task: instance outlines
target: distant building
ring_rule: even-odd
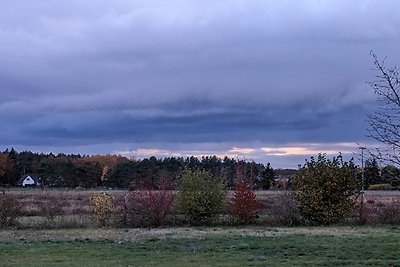
[[[28,174],[23,176],[17,181],[17,185],[20,186],[24,186],[22,187],[29,186],[40,186],[41,184],[41,179],[39,175],[37,174]]]
[[[296,173],[296,170],[292,169],[278,169],[274,170],[275,174],[274,178],[273,185],[272,187],[277,190],[289,190],[291,186],[291,183],[295,173]]]

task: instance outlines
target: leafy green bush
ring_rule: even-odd
[[[326,159],[321,153],[316,161],[313,157],[295,174],[295,196],[299,203],[300,212],[308,222],[319,224],[329,224],[336,223],[350,214],[356,202],[352,198],[358,191],[357,169],[352,160],[348,162],[344,162],[341,156],[335,157],[331,160]]]
[[[181,183],[176,198],[177,211],[184,215],[190,224],[195,225],[209,224],[216,215],[221,211],[224,206],[226,198],[226,193],[225,186],[222,182],[214,180],[208,171],[198,170],[196,171],[185,171],[181,177]]]

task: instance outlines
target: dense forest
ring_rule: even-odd
[[[175,187],[181,174],[185,170],[208,170],[215,179],[224,181],[228,187],[233,187],[238,168],[244,171],[246,176],[254,180],[254,189],[269,189],[274,178],[274,171],[269,163],[265,165],[259,163],[243,161],[226,157],[222,159],[215,156],[207,156],[200,159],[196,157],[169,157],[160,159],[153,157],[142,159],[129,159],[125,157],[114,155],[96,155],[92,156],[82,155],[76,155],[35,153],[28,151],[18,152],[13,149],[0,152],[0,186],[15,186],[23,174],[40,174],[42,186],[51,187],[90,188],[102,186],[112,188],[136,188],[140,186],[148,188],[158,188],[160,181],[165,180],[171,181],[171,186]]]

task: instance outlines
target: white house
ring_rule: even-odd
[[[17,183],[17,185],[25,187],[26,186],[37,186],[41,185],[40,181],[41,179],[38,175],[30,174],[29,175],[25,175],[20,178]]]

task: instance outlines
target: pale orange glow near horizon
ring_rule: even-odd
[[[340,153],[351,157],[357,153],[359,144],[355,143],[340,143],[296,143],[277,146],[271,146],[254,145],[253,147],[249,146],[236,146],[222,145],[219,147],[214,147],[211,149],[206,146],[201,149],[197,148],[196,150],[185,149],[181,147],[176,149],[141,148],[133,150],[115,152],[117,154],[132,158],[144,158],[154,156],[159,158],[168,157],[188,157],[192,156],[200,158],[207,156],[216,156],[220,158],[226,157],[259,162],[273,162],[280,167],[286,167],[287,164],[282,162],[290,158],[295,158],[301,163],[303,159],[321,154],[324,154],[330,156],[336,156]],[[293,167],[298,166],[293,163]],[[281,164],[286,164],[283,166],[279,166]]]

